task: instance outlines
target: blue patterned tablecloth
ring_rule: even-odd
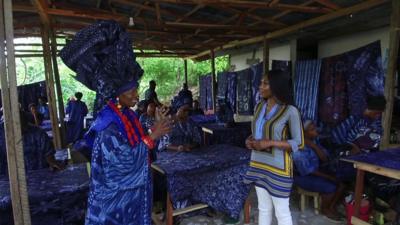
[[[251,123],[249,122],[245,122],[241,123],[237,123],[232,127],[225,127],[224,124],[215,123],[202,125],[200,126],[210,130],[214,131],[213,132],[209,139],[209,144],[228,144],[241,147],[245,147],[245,141],[248,136],[251,135]]]
[[[231,216],[236,218],[239,216],[250,189],[249,186],[243,183],[243,179],[248,167],[250,158],[250,151],[245,149],[229,145],[212,145],[214,146],[203,147],[190,152],[173,152],[169,151],[160,153],[157,161],[153,163],[161,168],[165,173],[167,177],[167,188],[175,208],[182,206],[181,202],[186,202],[185,207],[192,204],[200,203],[204,203],[218,211],[226,213]]]
[[[360,162],[367,163],[391,169],[400,170],[400,148],[394,148],[396,149],[391,149],[369,153],[361,154],[348,157],[344,159]]]
[[[52,225],[83,224],[85,215],[88,191],[89,189],[89,179],[85,163],[71,166],[60,172],[55,172],[45,169],[27,172],[27,179],[28,191],[31,215],[33,225]],[[9,225],[13,224],[11,198],[9,188],[9,181],[7,177],[0,177],[0,225]]]

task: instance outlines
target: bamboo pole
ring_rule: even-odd
[[[215,114],[216,112],[215,113],[216,108],[216,79],[215,62],[215,55],[213,50],[211,50],[211,64],[212,80],[212,92],[213,106],[213,110]]]
[[[385,95],[387,102],[386,108],[382,118],[383,122],[383,130],[384,128],[383,136],[381,144],[381,148],[383,149],[388,147],[390,143],[390,132],[391,128],[393,107],[395,91],[395,79],[398,60],[399,45],[400,39],[400,0],[392,0],[392,7],[391,26],[390,30],[389,51],[389,57],[387,73],[385,79]]]
[[[14,220],[14,224],[21,225],[30,225],[31,223],[26,181],[22,139],[20,119],[20,111],[18,102],[17,83],[13,39],[14,41],[13,26],[12,4],[11,0],[0,0],[0,74],[2,94],[3,108],[5,123],[4,123],[6,142],[8,167],[12,205]],[[4,42],[7,46],[7,62],[6,59]]]
[[[54,83],[53,70],[51,62],[51,56],[49,38],[49,30],[47,26],[43,26],[41,30],[42,34],[42,38],[44,54],[44,62],[46,82],[47,95],[49,103],[49,108],[51,123],[52,121],[53,141],[56,149],[60,149],[62,147],[61,140],[59,125],[57,113],[57,108]]]
[[[56,94],[58,106],[58,112],[60,120],[61,126],[60,134],[61,138],[61,144],[63,147],[63,145],[65,138],[66,130],[64,121],[65,115],[63,99],[63,95],[61,87],[60,78],[58,67],[57,58],[57,42],[54,34],[54,30],[50,30],[51,42],[51,48],[52,58],[54,73],[54,79],[56,88],[57,96]]]
[[[188,86],[188,66],[186,58],[184,61],[184,68],[185,78],[185,82]]]

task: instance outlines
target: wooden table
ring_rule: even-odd
[[[167,193],[167,200],[166,205],[167,209],[166,214],[166,225],[173,225],[173,217],[181,215],[187,213],[206,208],[209,206],[206,204],[197,204],[184,208],[175,210],[174,211],[172,202],[168,192]],[[250,222],[250,206],[249,199],[247,199],[244,206],[244,220],[245,224],[249,224]],[[152,164],[151,167],[153,170],[163,175],[165,175],[165,173],[161,168],[154,164]],[[152,215],[152,218],[156,225],[162,224],[162,220],[161,222],[157,217],[157,215]]]
[[[349,159],[341,159],[344,161],[352,163],[357,170],[356,184],[355,193],[355,199],[354,214],[351,221],[353,225],[365,225],[370,224],[358,218],[360,206],[362,198],[362,194],[364,190],[364,182],[365,172],[373,173],[391,178],[398,179],[400,180],[400,170],[394,167],[390,168],[383,166],[384,162],[378,160],[375,162],[371,162],[371,160],[367,160],[364,158],[357,159],[357,156]],[[400,149],[393,150],[388,151],[382,151],[375,153],[367,153],[370,154],[375,154],[376,158],[384,158],[385,156],[390,158],[390,153],[395,153],[400,155]],[[398,162],[400,167],[400,160],[399,162]]]
[[[223,138],[215,143],[211,143],[212,144],[229,144],[244,147],[245,140],[251,133],[251,123],[247,122],[242,122],[244,123],[235,123],[234,126],[230,127],[225,127],[225,125],[220,123],[216,123],[208,124],[201,125],[201,128],[204,134],[203,137],[203,142],[205,146],[210,144],[210,139],[210,135],[222,135],[227,138]],[[230,143],[232,142],[238,142],[236,143]]]

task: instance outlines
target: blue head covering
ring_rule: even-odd
[[[136,61],[132,46],[132,37],[126,32],[124,28],[114,21],[100,21],[83,29],[76,34],[74,39],[68,43],[60,52],[60,56],[66,65],[71,69],[76,72],[76,79],[90,89],[96,92],[95,112],[101,109],[108,99],[115,97],[124,92],[133,88],[138,87],[138,82],[143,74],[143,70]]]

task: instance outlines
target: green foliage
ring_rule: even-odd
[[[141,99],[144,97],[144,93],[147,88],[150,80],[155,80],[157,83],[157,91],[160,101],[168,103],[173,96],[180,90],[184,81],[184,63],[182,59],[174,58],[136,58],[145,72],[143,77],[140,83],[140,87],[139,91]],[[93,109],[93,105],[96,94],[74,79],[75,73],[72,71],[58,58],[58,65],[63,95],[64,105],[75,92],[79,91],[83,93],[83,99],[87,104],[90,110]],[[17,70],[17,75],[18,85],[28,84],[45,80],[43,58],[38,57],[34,58],[16,58]],[[196,63],[188,59],[188,83],[190,87],[198,86],[199,76],[211,73],[211,67],[210,60]],[[228,67],[229,61],[227,56],[216,58],[216,72],[225,71]],[[40,50],[42,47],[22,47],[25,49]],[[41,40],[29,40],[27,41],[37,43]],[[27,40],[19,42],[24,43]],[[59,43],[65,42],[60,40]]]

